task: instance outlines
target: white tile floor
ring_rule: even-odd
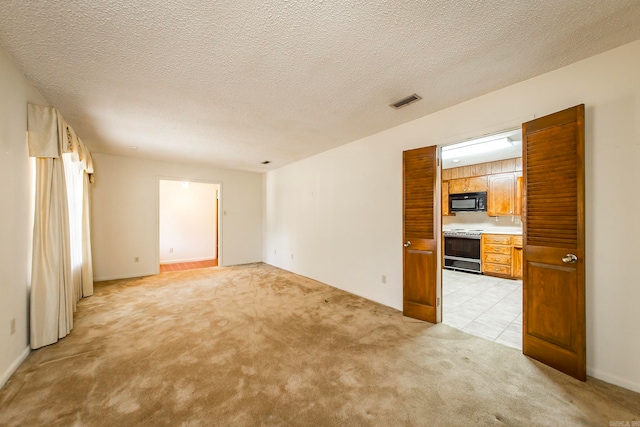
[[[443,323],[477,336],[518,349],[522,349],[522,281],[505,279],[469,273],[454,271],[444,269],[443,274]]]

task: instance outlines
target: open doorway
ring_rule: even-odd
[[[216,267],[219,263],[219,207],[220,185],[216,183],[196,182],[184,180],[160,179],[159,184],[159,254],[160,272],[187,270],[201,268]]]
[[[522,138],[520,128],[496,134],[482,137],[447,146],[442,148],[442,227],[443,233],[442,284],[442,322],[477,336],[509,346],[522,349],[522,230],[521,217],[522,153]]]

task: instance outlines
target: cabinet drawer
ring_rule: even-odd
[[[487,243],[492,243],[497,244],[510,245],[511,243],[511,236],[509,235],[486,235],[484,236],[486,244]]]
[[[511,267],[506,265],[496,264],[490,263],[487,263],[483,264],[483,272],[490,274],[493,273],[493,274],[497,274],[511,276]]]
[[[512,261],[511,255],[493,254],[488,254],[486,252],[484,257],[483,262],[487,263],[491,263],[507,265],[510,266],[511,264],[511,259]]]
[[[490,244],[485,244],[484,247],[484,252],[488,254],[499,254],[510,255],[511,253],[511,246],[502,245]]]

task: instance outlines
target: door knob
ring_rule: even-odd
[[[577,262],[578,259],[576,255],[572,254],[566,254],[562,259],[563,262],[566,263],[572,264]]]
[[[406,241],[404,244],[404,247],[409,247],[411,246],[411,242],[410,241]]]

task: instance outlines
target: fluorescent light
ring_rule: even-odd
[[[442,152],[442,159],[448,159],[457,158],[467,156],[475,155],[488,152],[506,148],[513,146],[513,143],[510,138],[507,137],[481,142],[468,141],[467,143],[457,144],[447,147],[443,147]]]

